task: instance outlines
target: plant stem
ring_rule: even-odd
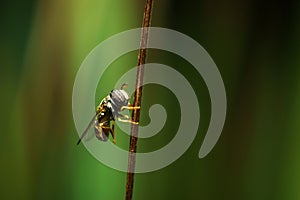
[[[144,71],[144,67],[146,59],[146,54],[148,39],[149,30],[151,17],[151,13],[153,2],[155,0],[146,0],[146,4],[144,12],[142,28],[140,47],[138,54],[138,65],[136,82],[135,89],[133,106],[141,106],[142,92],[142,88]],[[130,141],[129,150],[128,165],[128,169],[126,187],[126,200],[131,200],[133,195],[134,175],[136,156],[137,145],[138,137],[138,125],[131,124],[131,128]],[[136,109],[138,110],[133,110],[132,115],[132,120],[135,122],[139,122],[140,114],[140,109]]]

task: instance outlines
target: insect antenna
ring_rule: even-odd
[[[127,83],[123,83],[121,87],[121,90],[125,89],[128,85]]]
[[[93,118],[92,118],[84,132],[82,134],[77,143],[77,145],[79,145],[81,141],[87,133],[91,126],[93,125],[96,115],[94,115]]]

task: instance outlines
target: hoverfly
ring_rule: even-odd
[[[103,141],[107,141],[110,133],[111,133],[113,140],[114,144],[116,144],[115,133],[114,134],[115,118],[119,121],[124,122],[135,124],[138,124],[138,122],[133,122],[128,115],[123,115],[119,113],[125,109],[131,110],[140,109],[140,105],[135,107],[129,103],[129,97],[127,93],[124,89],[128,84],[123,84],[120,89],[113,89],[108,96],[107,96],[102,100],[97,108],[96,113],[79,139],[76,145],[78,145],[85,136],[90,128],[94,123],[94,129],[95,135],[97,139]],[[112,121],[112,127],[109,125]]]

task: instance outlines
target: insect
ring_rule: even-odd
[[[107,141],[109,137],[109,133],[111,133],[113,140],[114,144],[116,144],[115,133],[114,134],[115,118],[119,121],[134,124],[138,124],[138,122],[133,122],[129,116],[119,113],[125,109],[132,110],[140,109],[140,106],[134,106],[129,103],[129,97],[127,93],[124,89],[128,84],[123,84],[120,89],[114,89],[102,100],[97,108],[96,113],[79,139],[76,145],[80,144],[81,140],[85,137],[92,125],[94,124],[94,130],[96,138],[102,141]],[[112,127],[110,126],[112,121]]]

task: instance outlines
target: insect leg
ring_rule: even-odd
[[[134,106],[129,103],[128,104],[127,106],[123,106],[121,107],[121,111],[125,109],[131,110],[135,110],[140,109],[140,106]]]
[[[111,133],[113,138],[113,143],[116,144],[115,133],[114,134],[115,121],[112,121],[112,128],[110,130]]]
[[[116,141],[114,131],[114,127],[115,123],[113,120],[112,124],[112,128],[111,128],[108,126],[104,126],[102,122],[100,125],[100,126],[102,129],[106,129],[107,131],[107,128],[112,135],[114,145],[115,143],[116,145]]]
[[[134,124],[136,125],[140,123],[138,122],[133,122],[133,121],[129,119],[131,118],[127,115],[120,115],[117,119],[119,120],[117,121],[124,122]],[[127,119],[122,119],[122,117],[125,118]]]

